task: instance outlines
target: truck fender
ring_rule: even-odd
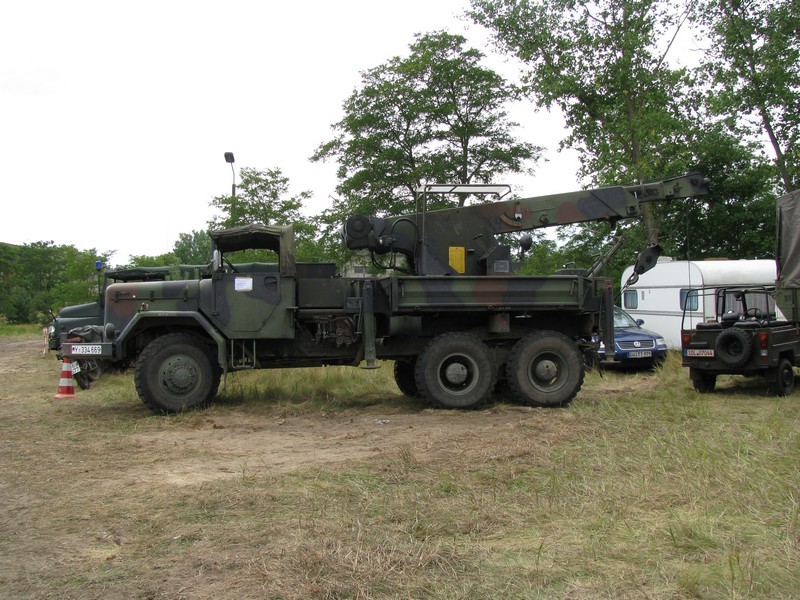
[[[120,333],[109,332],[110,323],[106,325],[106,340],[113,336],[113,341],[115,348],[115,356],[120,357],[119,349],[123,346],[127,339],[142,329],[144,324],[152,320],[156,322],[166,319],[190,319],[199,325],[217,345],[217,357],[220,365],[227,373],[227,349],[226,340],[201,314],[191,311],[156,311],[148,312],[144,311],[136,314]]]

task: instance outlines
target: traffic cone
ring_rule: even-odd
[[[58,388],[58,393],[53,397],[58,398],[71,398],[75,397],[75,393],[71,363],[71,359],[68,357],[64,357],[62,364],[61,375]]]

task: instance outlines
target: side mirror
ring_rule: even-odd
[[[222,269],[222,260],[220,251],[217,249],[215,249],[212,254],[211,269],[212,273],[216,273]]]

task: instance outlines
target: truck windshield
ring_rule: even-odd
[[[745,306],[749,309],[757,309],[763,314],[775,315],[775,306],[774,299],[765,288],[757,289],[743,291],[726,289],[722,295],[723,305],[719,314],[731,313],[744,313]]]

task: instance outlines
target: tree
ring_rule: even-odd
[[[784,190],[791,191],[800,187],[800,45],[800,0],[705,0],[697,21],[704,27],[703,38],[708,40],[703,67],[710,74],[713,85],[708,98],[712,113],[725,118],[732,131],[752,139],[766,138],[775,158],[775,164]]]
[[[210,205],[221,210],[222,216],[214,219],[208,224],[213,228],[228,228],[254,223],[281,225],[293,225],[296,244],[296,256],[298,260],[313,260],[320,252],[314,240],[315,228],[312,222],[301,214],[303,203],[311,198],[311,192],[303,191],[296,195],[291,195],[289,181],[279,168],[260,170],[244,167],[240,170],[240,182],[235,196],[218,196],[212,199]],[[251,255],[237,260],[256,260]]]
[[[549,109],[556,106],[564,113],[569,132],[560,145],[580,150],[581,175],[597,186],[657,179],[681,170],[690,159],[686,141],[692,129],[680,103],[685,91],[686,71],[670,69],[666,59],[672,37],[687,15],[674,16],[670,12],[671,5],[661,0],[472,0],[471,18],[491,30],[499,48],[518,57],[524,66],[526,89],[537,106]],[[658,230],[648,211],[644,212],[650,243],[655,242]]]
[[[206,231],[193,230],[191,233],[180,233],[179,238],[173,245],[172,255],[179,264],[187,264],[200,265],[208,263],[211,257],[211,239]]]
[[[337,191],[340,197],[327,213],[329,225],[351,214],[399,214],[413,209],[414,192],[423,182],[486,183],[503,173],[527,171],[529,161],[539,158],[540,148],[517,140],[511,133],[517,125],[508,119],[505,105],[518,97],[518,90],[495,72],[480,65],[484,55],[476,49],[468,48],[464,37],[443,32],[416,35],[407,58],[396,57],[361,74],[361,85],[343,104],[344,118],[332,126],[337,136],[319,146],[311,160],[335,159],[339,162]]]
[[[35,321],[46,322],[50,311],[55,311],[66,305],[77,304],[96,300],[98,289],[98,274],[95,261],[107,262],[110,256],[96,253],[94,249],[79,250],[72,246],[57,246],[50,242],[40,241],[15,247],[8,277],[9,287],[3,311],[9,321],[22,323]]]
[[[7,315],[11,308],[12,292],[15,279],[15,267],[18,255],[18,246],[0,242],[0,315]]]
[[[105,263],[109,258],[104,255],[98,256],[94,249],[86,250],[79,250],[72,246],[61,246],[58,251],[61,268],[58,278],[50,291],[51,298],[49,306],[56,310],[63,306],[93,301],[97,300],[100,284],[100,271],[95,262]]]

